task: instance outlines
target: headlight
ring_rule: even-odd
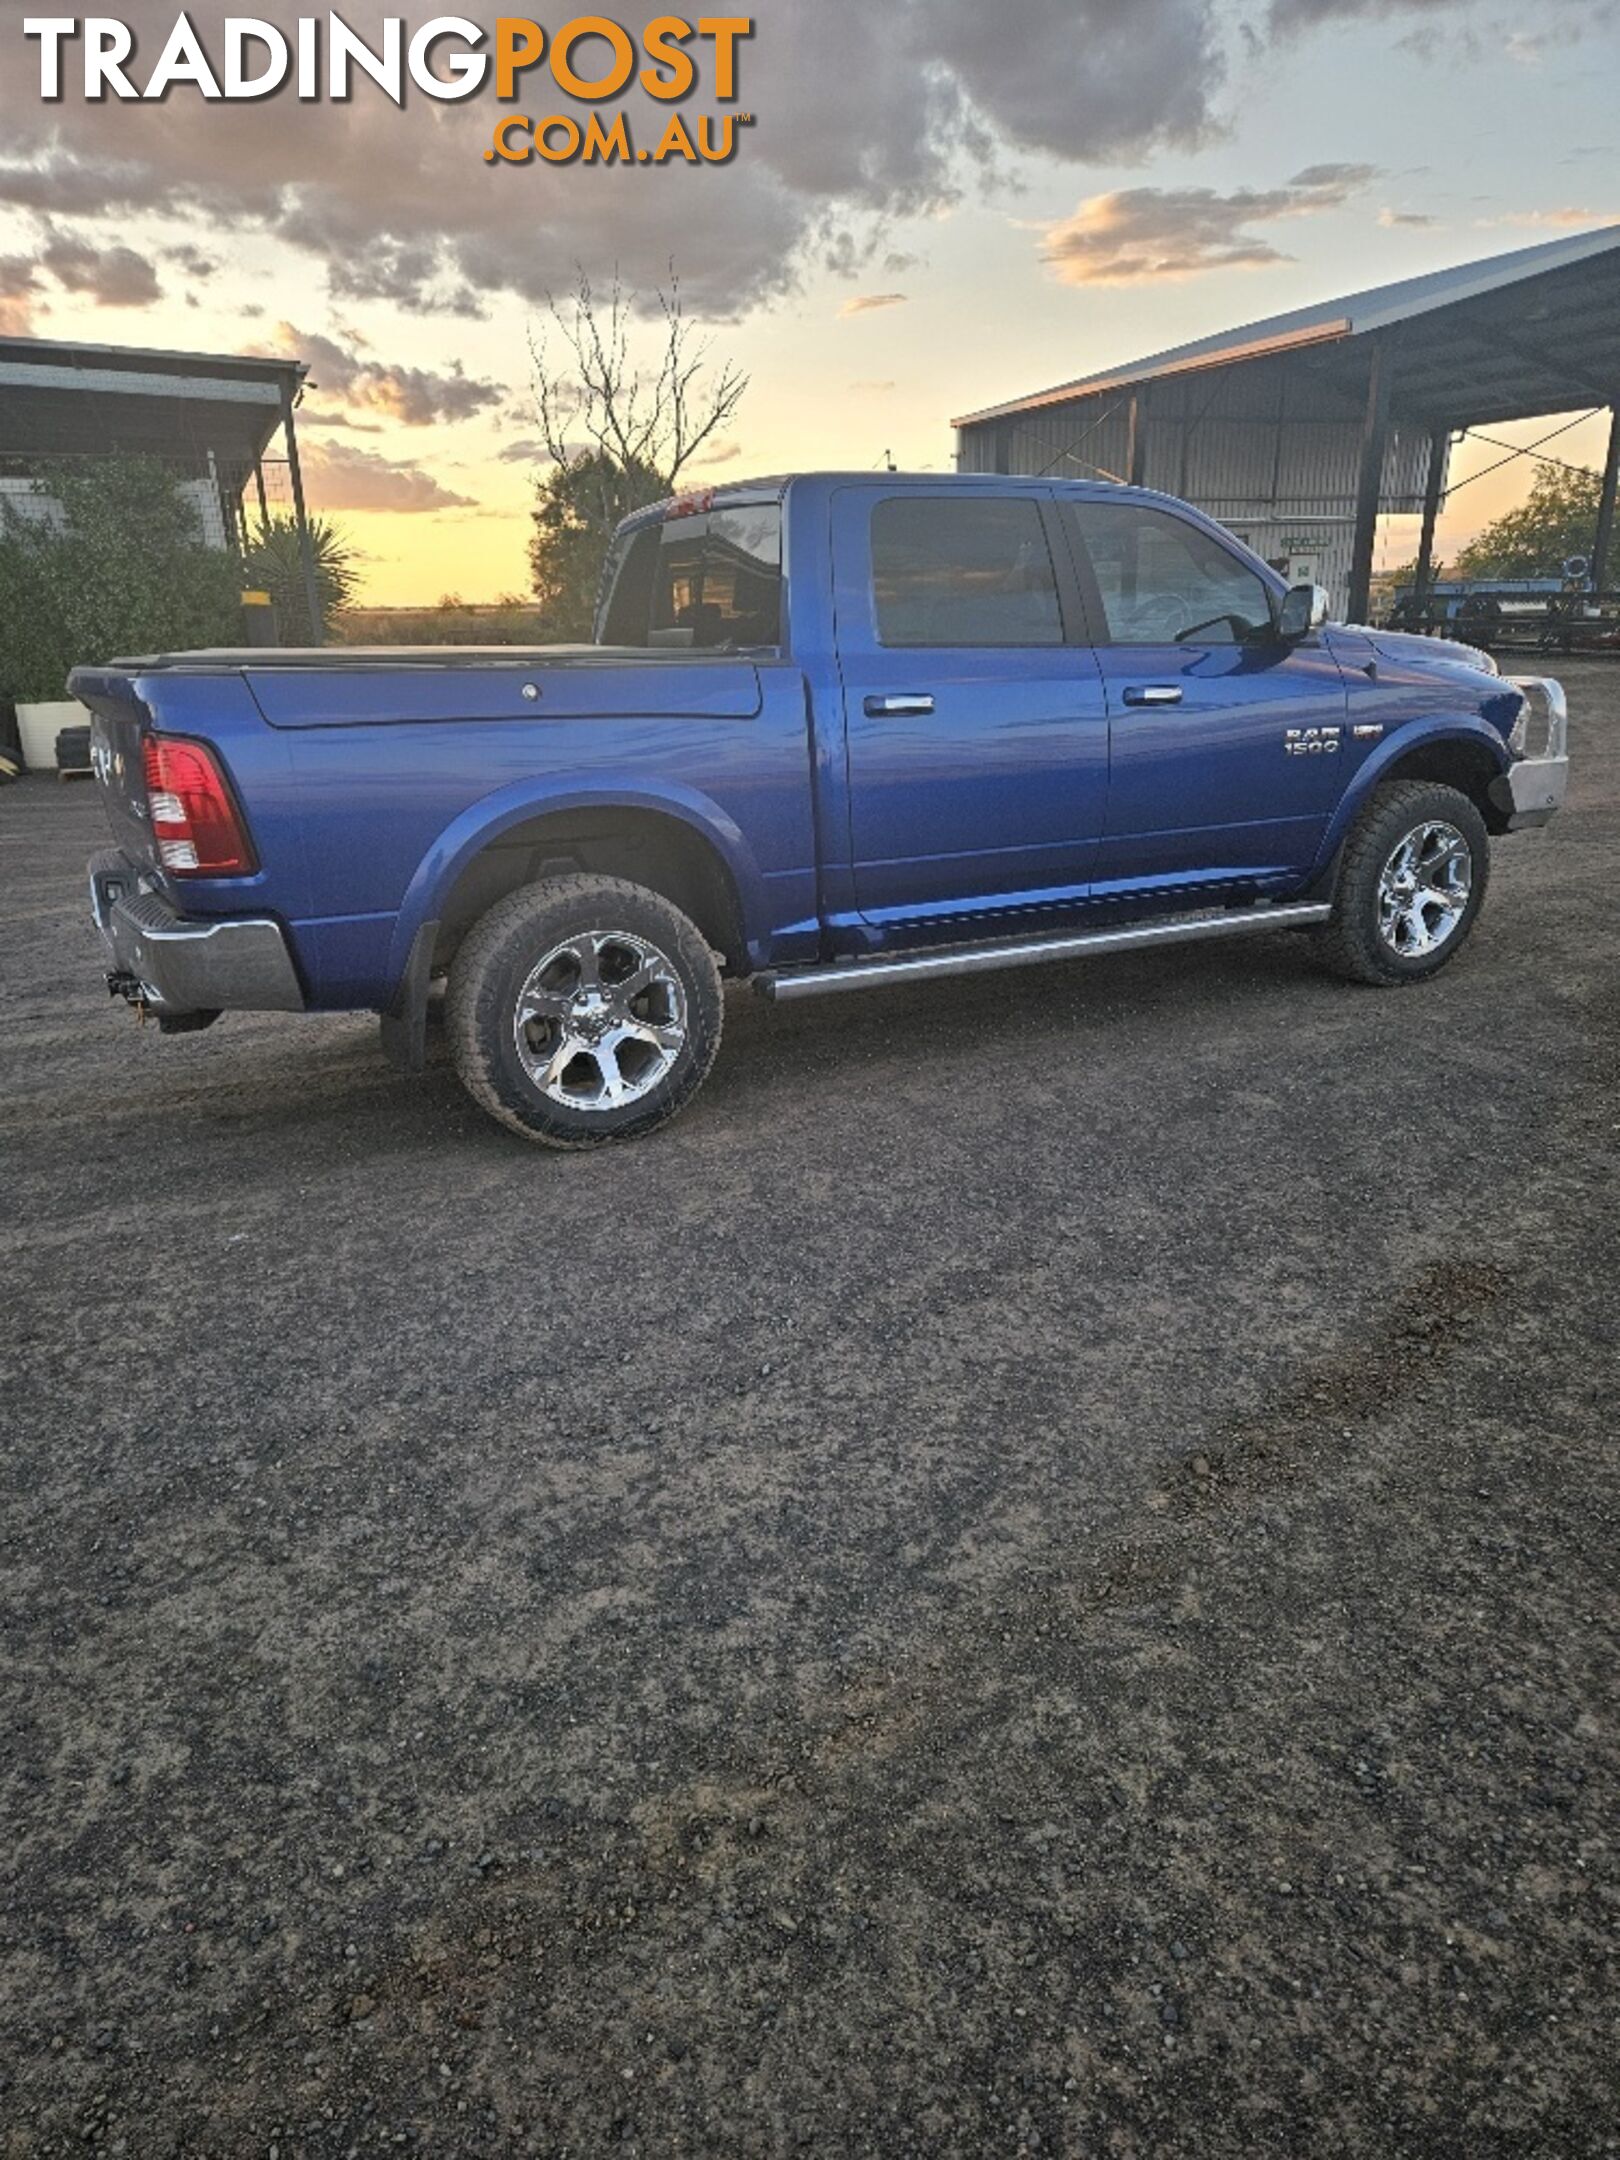
[[[1526,753],[1529,715],[1530,708],[1528,699],[1521,691],[1518,716],[1508,736],[1508,748],[1515,758],[1523,757]]]

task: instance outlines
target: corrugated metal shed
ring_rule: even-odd
[[[1620,394],[1620,227],[1612,226],[1292,311],[958,418],[959,469],[1129,479],[1188,498],[1242,532],[1265,555],[1315,558],[1305,567],[1363,613],[1376,514],[1421,511],[1428,537],[1444,486],[1450,432],[1459,428],[1614,402]],[[1607,498],[1612,522],[1613,455]]]
[[[148,454],[205,461],[210,450],[223,463],[251,465],[264,454],[283,421],[284,402],[297,399],[306,371],[299,361],[73,344],[66,341],[0,336],[0,457]]]
[[[92,345],[52,339],[0,335],[0,487],[16,509],[41,515],[50,498],[37,494],[39,476],[61,461],[138,455],[163,461],[196,509],[204,537],[219,548],[246,544],[249,490],[265,523],[272,515],[265,474],[268,450],[280,432],[291,503],[276,503],[277,511],[291,510],[301,549],[305,605],[312,625],[321,623],[320,596],[305,500],[294,412],[308,372],[304,363],[290,359]]]

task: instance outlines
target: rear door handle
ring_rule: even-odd
[[[1128,685],[1122,694],[1126,705],[1144,706],[1171,705],[1181,703],[1183,694],[1181,687],[1173,685],[1150,685]]]
[[[872,717],[921,716],[932,714],[935,708],[935,700],[930,694],[908,694],[870,695],[864,698],[863,709],[866,715]]]

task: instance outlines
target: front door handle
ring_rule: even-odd
[[[930,694],[906,694],[870,695],[864,698],[863,708],[866,715],[872,717],[921,716],[932,714],[935,708],[934,699]]]
[[[1130,685],[1122,692],[1126,705],[1145,706],[1175,705],[1182,701],[1183,691],[1178,685]]]

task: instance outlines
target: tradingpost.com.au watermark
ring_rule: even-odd
[[[754,115],[732,109],[699,113],[679,110],[697,93],[707,93],[717,107],[735,108],[740,99],[740,46],[753,35],[753,18],[659,16],[634,31],[604,15],[580,15],[550,28],[531,17],[503,16],[486,25],[460,15],[437,15],[413,27],[406,17],[385,17],[372,38],[358,33],[335,10],[282,26],[255,16],[231,16],[205,37],[182,11],[158,48],[114,16],[31,15],[22,20],[22,35],[38,44],[39,94],[44,102],[165,101],[178,91],[213,101],[254,102],[289,94],[302,102],[344,104],[368,86],[404,109],[412,90],[441,103],[470,100],[491,89],[498,103],[537,105],[557,94],[582,110],[508,113],[494,125],[485,163],[726,163]],[[657,140],[637,142],[626,109],[603,110],[635,88],[653,102]]]

